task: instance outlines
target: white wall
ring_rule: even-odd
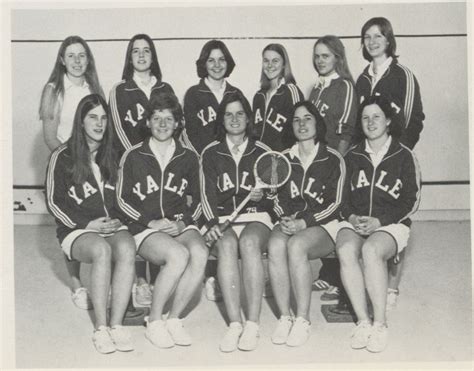
[[[426,118],[423,132],[416,151],[422,170],[424,181],[450,181],[469,180],[467,49],[466,28],[466,7],[464,3],[426,3],[420,4],[272,6],[148,8],[130,9],[15,9],[11,15],[12,32],[13,154],[13,185],[42,185],[49,151],[43,142],[41,126],[37,117],[37,112],[41,90],[52,69],[60,43],[67,35],[78,34],[88,41],[96,60],[100,80],[106,92],[120,79],[128,39],[136,33],[146,33],[159,40],[155,42],[164,79],[171,84],[181,100],[188,87],[197,83],[195,61],[205,40],[212,38],[230,38],[225,41],[236,61],[236,67],[229,80],[233,84],[241,88],[250,101],[258,88],[261,60],[261,49],[270,42],[279,42],[286,46],[297,82],[304,93],[308,94],[316,78],[311,59],[312,47],[316,38],[326,34],[335,34],[343,38],[351,70],[355,78],[360,74],[366,63],[362,57],[358,38],[362,24],[372,16],[386,16],[392,23],[397,37],[399,60],[412,70],[419,81]],[[443,186],[426,186],[423,191],[421,209],[469,209],[469,185],[447,185]]]

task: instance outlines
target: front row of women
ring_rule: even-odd
[[[118,167],[112,147],[112,131],[107,122],[107,105],[99,95],[91,94],[82,99],[77,109],[71,138],[52,153],[47,173],[47,205],[58,224],[58,237],[63,251],[69,259],[91,264],[91,295],[95,315],[94,344],[100,353],[134,350],[130,335],[121,324],[133,284],[135,253],[162,267],[154,285],[153,299],[145,333],[150,342],[161,348],[190,345],[192,340],[179,318],[201,285],[209,251],[218,257],[218,276],[230,325],[219,345],[222,352],[257,349],[259,335],[259,320],[264,282],[261,254],[268,246],[270,277],[280,316],[272,336],[273,344],[303,345],[310,335],[310,306],[312,278],[309,261],[327,255],[336,250],[341,261],[341,276],[356,313],[358,321],[351,337],[351,347],[376,352],[382,351],[388,342],[385,309],[387,286],[387,260],[399,254],[407,244],[411,214],[416,210],[419,201],[420,181],[416,160],[411,151],[397,141],[398,127],[392,120],[392,109],[381,96],[364,101],[360,123],[366,139],[351,149],[344,160],[337,152],[325,145],[325,125],[314,105],[307,101],[295,105],[292,121],[295,145],[283,152],[291,164],[292,172],[289,180],[277,193],[254,190],[253,166],[258,156],[269,149],[252,137],[251,109],[247,100],[239,91],[225,96],[218,110],[218,138],[204,149],[200,163],[193,151],[183,147],[178,140],[182,113],[178,100],[172,95],[161,95],[150,102],[148,123],[152,136],[125,152]],[[250,201],[230,228],[223,232],[221,225],[250,191]],[[204,239],[197,227],[201,219],[207,232]],[[366,290],[373,307],[373,316],[368,312]],[[107,314],[107,298],[111,290],[111,312]],[[290,306],[291,291],[296,299],[296,309]],[[242,290],[245,297],[245,306],[241,297]],[[344,220],[338,221],[340,211]]]

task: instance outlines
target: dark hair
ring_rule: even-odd
[[[390,120],[390,124],[388,127],[388,133],[392,136],[396,138],[400,137],[402,133],[401,119],[403,114],[401,110],[399,114],[393,106],[392,108],[390,101],[383,96],[379,95],[373,95],[363,101],[359,108],[358,117],[355,130],[355,141],[358,142],[365,139],[365,136],[362,129],[362,115],[364,108],[370,105],[377,105],[383,112],[386,118]]]
[[[305,100],[299,102],[294,105],[292,113],[290,117],[290,123],[293,128],[293,121],[296,110],[300,107],[305,107],[311,115],[315,118],[316,124],[316,136],[314,139],[315,144],[319,142],[325,144],[326,144],[326,134],[327,130],[325,122],[323,118],[313,103],[309,101]],[[290,130],[291,134],[293,138],[292,143],[298,142],[297,141],[294,130]]]
[[[166,109],[170,110],[174,118],[178,124],[177,128],[174,131],[173,136],[176,140],[180,135],[183,128],[183,111],[178,99],[174,94],[170,93],[160,93],[159,95],[153,96],[148,105],[147,110],[147,119],[150,120],[153,115],[155,111],[162,111]]]
[[[196,59],[197,74],[200,78],[204,78],[208,76],[207,68],[206,67],[206,63],[213,49],[218,49],[222,52],[227,63],[227,67],[223,78],[229,77],[235,67],[235,63],[233,58],[225,44],[219,40],[210,40],[204,44],[199,57],[197,61]]]
[[[216,139],[220,141],[224,140],[226,135],[226,130],[224,124],[224,117],[228,104],[235,102],[240,102],[248,118],[248,122],[246,128],[246,137],[250,139],[254,139],[255,135],[253,121],[253,116],[251,107],[247,99],[241,92],[237,90],[231,93],[225,94],[223,99],[220,104],[218,108],[217,116],[216,135]]]
[[[313,49],[313,65],[316,71],[319,73],[316,65],[314,56],[317,45],[322,44],[326,46],[334,55],[336,59],[335,71],[344,79],[348,80],[354,84],[355,84],[347,62],[344,45],[338,37],[333,35],[327,35],[318,39],[315,43]]]
[[[396,51],[396,42],[392,26],[389,20],[383,17],[375,17],[368,20],[363,26],[361,32],[361,44],[363,52],[363,57],[370,62],[372,58],[365,48],[364,43],[364,37],[367,30],[373,26],[378,26],[381,32],[386,38],[388,42],[386,53],[388,57],[397,58]]]
[[[53,69],[49,78],[42,91],[39,110],[39,115],[41,120],[48,119],[53,119],[56,111],[57,106],[59,103],[59,112],[61,112],[61,104],[64,93],[64,76],[67,72],[63,61],[67,47],[74,44],[79,44],[83,46],[86,52],[88,60],[88,64],[84,76],[85,80],[89,85],[90,92],[105,96],[100,85],[93,55],[86,41],[79,36],[68,36],[61,44],[58,51]]]
[[[158,82],[162,82],[162,74],[159,63],[155,47],[152,39],[148,35],[144,34],[137,34],[132,37],[128,44],[126,53],[125,62],[122,75],[122,79],[127,80],[131,79],[133,77],[134,69],[132,61],[132,53],[133,45],[136,40],[145,40],[149,45],[152,56],[151,67],[150,65],[151,74],[156,78]]]
[[[289,57],[287,52],[284,46],[280,44],[274,43],[268,45],[263,49],[262,54],[262,58],[266,51],[273,51],[277,53],[282,57],[284,65],[283,68],[283,76],[286,84],[296,84],[295,78],[292,73]],[[270,83],[268,79],[263,70],[263,65],[261,74],[260,83],[261,89],[266,92],[270,87]]]
[[[83,184],[92,173],[90,165],[90,149],[87,143],[84,127],[84,120],[87,114],[93,109],[101,105],[105,112],[108,112],[107,104],[102,96],[95,94],[90,94],[81,99],[76,110],[73,123],[73,127],[71,136],[67,142],[67,145],[70,150],[73,161],[73,165],[71,170],[74,182],[77,184]],[[99,167],[104,182],[115,184],[117,177],[117,163],[116,154],[113,145],[113,136],[112,123],[108,122],[105,128],[104,135],[97,152],[95,160]]]

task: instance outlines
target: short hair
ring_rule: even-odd
[[[388,42],[386,53],[389,57],[397,58],[396,51],[396,42],[392,26],[389,20],[383,17],[375,17],[368,20],[363,26],[361,32],[361,44],[363,52],[363,56],[368,62],[372,61],[372,57],[370,55],[367,51],[364,45],[364,36],[368,29],[374,26],[378,26],[380,31],[386,38]]]
[[[290,124],[293,125],[293,121],[295,114],[296,110],[300,107],[305,107],[311,115],[315,118],[316,124],[316,136],[314,140],[315,143],[321,143],[326,144],[326,136],[327,130],[325,122],[323,118],[320,114],[315,105],[311,102],[307,100],[304,100],[299,102],[294,105],[292,113],[290,117]],[[297,141],[296,137],[293,130],[289,131],[293,136],[293,143]]]
[[[125,58],[125,62],[122,75],[122,79],[127,80],[132,79],[134,71],[132,60],[132,53],[133,45],[136,40],[145,40],[149,45],[152,56],[151,67],[150,65],[151,74],[156,78],[158,82],[162,82],[162,74],[159,63],[156,50],[152,39],[146,34],[135,34],[130,40],[128,44]]]
[[[373,95],[363,101],[359,108],[359,112],[356,127],[356,133],[358,133],[357,137],[359,141],[365,139],[365,136],[362,129],[362,114],[365,107],[376,104],[382,111],[387,119],[389,119],[391,122],[388,128],[389,134],[396,138],[400,137],[402,133],[401,119],[402,112],[398,113],[394,107],[393,107],[388,99],[381,95]]]
[[[318,39],[315,43],[313,49],[313,65],[316,71],[319,73],[315,60],[314,56],[317,45],[322,44],[326,46],[336,57],[336,62],[335,69],[339,76],[350,81],[354,84],[354,81],[348,65],[344,46],[340,39],[336,36],[332,35],[327,35]]]
[[[199,78],[204,78],[208,76],[207,68],[206,67],[206,63],[213,49],[219,49],[223,54],[226,61],[227,65],[226,71],[223,78],[229,77],[232,72],[235,66],[234,60],[231,54],[226,46],[222,41],[213,39],[205,43],[201,51],[199,58],[196,60],[197,74]]]
[[[175,120],[177,121],[178,125],[173,134],[173,138],[178,138],[182,130],[183,126],[183,111],[178,99],[175,94],[169,93],[161,93],[152,97],[147,107],[147,119],[150,120],[153,115],[155,111],[162,111],[166,109],[170,110]]]
[[[224,140],[226,133],[224,122],[224,117],[226,110],[228,104],[235,102],[240,102],[248,118],[248,122],[246,128],[246,134],[247,138],[253,139],[255,138],[255,134],[253,122],[253,116],[251,107],[248,101],[244,95],[240,91],[236,90],[236,91],[226,94],[225,95],[218,108],[217,116],[216,135],[216,139],[220,141]]]
[[[296,82],[291,69],[291,66],[288,54],[284,46],[277,43],[273,43],[268,45],[263,49],[262,54],[262,58],[266,51],[273,51],[279,54],[282,58],[284,63],[283,74],[284,79],[287,84],[291,83],[296,84]],[[261,88],[263,91],[267,91],[270,87],[270,83],[267,77],[264,72],[262,67],[260,82]]]

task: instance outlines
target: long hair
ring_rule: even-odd
[[[87,114],[93,109],[101,105],[105,112],[108,112],[107,104],[104,98],[97,94],[92,94],[85,96],[79,103],[74,118],[72,134],[66,144],[70,150],[73,161],[72,173],[73,179],[76,184],[83,184],[92,173],[90,162],[90,150],[86,138],[84,127],[84,120]],[[113,131],[110,123],[108,122],[105,128],[104,135],[97,152],[95,160],[100,169],[103,180],[108,183],[115,184],[117,177],[117,163],[116,154],[113,145]]]
[[[222,41],[218,40],[210,40],[204,44],[199,57],[197,61],[196,59],[197,74],[200,78],[204,78],[208,76],[208,74],[206,66],[206,62],[210,54],[214,49],[218,49],[222,52],[227,63],[227,67],[223,78],[229,77],[232,72],[235,66],[235,62],[230,52],[226,46]]]
[[[91,51],[85,40],[78,36],[69,36],[62,42],[58,51],[54,66],[50,76],[42,91],[39,110],[39,116],[41,120],[52,119],[62,111],[62,103],[64,95],[64,76],[67,72],[63,60],[65,56],[65,52],[67,47],[73,44],[81,44],[84,48],[87,54],[88,62],[84,77],[89,86],[91,93],[99,94],[104,98],[104,93],[100,85],[96,69],[95,60]]]
[[[315,144],[319,142],[325,144],[326,144],[326,134],[327,130],[325,122],[314,104],[307,100],[298,102],[294,105],[292,113],[290,119],[290,123],[293,127],[293,121],[296,110],[300,107],[305,107],[311,115],[315,118],[316,124],[316,136],[314,139]],[[291,143],[295,143],[297,140],[293,130],[287,132],[292,136],[291,138]]]
[[[285,79],[285,83],[289,84],[290,83],[296,84],[296,82],[291,69],[291,66],[288,54],[284,46],[277,43],[267,45],[262,52],[262,56],[267,51],[274,51],[282,57],[284,65],[282,77]],[[261,89],[266,92],[270,87],[270,82],[263,70],[263,65],[261,74],[260,83]]]
[[[255,139],[255,132],[253,122],[253,118],[251,106],[245,96],[239,91],[236,91],[225,95],[219,106],[216,120],[218,124],[216,126],[216,139],[220,141],[224,140],[226,135],[226,130],[224,124],[224,117],[226,110],[228,104],[235,102],[240,102],[246,114],[248,121],[246,128],[245,134],[247,138],[251,139]]]
[[[387,50],[386,51],[386,55],[389,57],[397,58],[396,51],[396,42],[392,26],[389,20],[383,17],[375,17],[368,20],[363,26],[361,32],[361,43],[363,54],[364,59],[370,62],[372,58],[365,48],[364,43],[364,37],[369,28],[373,26],[378,26],[379,29],[383,36],[385,36],[388,42]]]
[[[173,131],[173,138],[177,140],[179,137],[184,126],[183,119],[183,111],[178,99],[174,94],[170,93],[160,93],[159,95],[153,96],[148,105],[147,110],[147,118],[149,122],[155,111],[162,111],[166,109],[170,110],[174,118],[178,124],[177,128]]]
[[[321,44],[326,46],[331,52],[335,56],[336,60],[335,70],[342,78],[350,81],[354,85],[355,83],[349,68],[346,57],[345,49],[343,44],[340,39],[336,36],[332,35],[327,35],[318,39],[315,43],[313,49],[313,66],[317,72],[317,68],[314,57],[317,45]]]
[[[365,107],[375,104],[384,112],[385,117],[391,121],[388,127],[388,133],[392,136],[397,139],[401,136],[402,132],[402,127],[401,123],[403,112],[397,113],[396,111],[391,105],[388,99],[381,95],[373,95],[368,98],[360,105],[358,113],[358,118],[356,123],[354,139],[353,142],[357,143],[365,139],[365,136],[362,127],[362,114]]]
[[[149,45],[152,56],[151,67],[150,65],[151,74],[156,78],[158,82],[162,82],[162,74],[159,63],[156,50],[152,39],[148,35],[144,34],[135,34],[131,39],[128,44],[125,58],[125,62],[122,75],[122,79],[127,80],[132,79],[134,71],[132,60],[132,53],[133,45],[136,40],[145,40]]]

